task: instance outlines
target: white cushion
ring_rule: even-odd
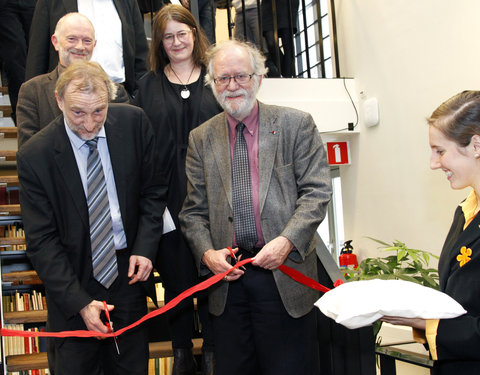
[[[445,293],[411,282],[400,280],[385,280],[376,279],[371,280],[347,282],[324,294],[315,304],[324,314],[350,329],[360,328],[371,324],[383,316],[396,316],[408,318],[440,319],[453,318],[467,313],[461,305]]]

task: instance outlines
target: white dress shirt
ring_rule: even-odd
[[[115,6],[112,0],[77,0],[78,8],[78,12],[89,18],[94,27],[97,43],[94,49],[91,61],[96,61],[101,65],[111,79],[116,83],[123,83],[125,80],[125,71],[123,57],[122,24]]]
[[[124,231],[117,193],[106,136],[105,128],[103,126],[98,135],[97,148],[100,156],[106,182],[114,236],[115,249],[124,249],[127,247],[126,236]],[[87,161],[89,152],[89,148],[82,139],[77,137],[65,122],[65,127],[75,156],[85,194],[88,198],[87,179]]]

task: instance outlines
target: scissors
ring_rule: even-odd
[[[229,250],[231,257],[231,258],[235,260],[235,262],[236,264],[239,260],[236,255],[233,251],[231,247],[230,246],[226,248]],[[243,266],[239,267],[243,270],[245,270],[247,269]]]
[[[103,301],[104,309],[107,320],[106,325],[110,334],[114,332],[113,329],[112,323],[110,319],[109,310],[108,310],[106,301]],[[118,355],[120,355],[120,353],[118,345],[116,336],[113,336],[116,348]]]

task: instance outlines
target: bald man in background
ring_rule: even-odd
[[[19,92],[17,111],[18,141],[19,147],[25,143],[28,139],[47,125],[58,116],[61,112],[57,104],[54,91],[57,80],[62,71],[74,61],[79,60],[90,60],[96,43],[94,27],[87,17],[79,13],[73,12],[65,15],[58,21],[54,33],[51,37],[51,42],[54,48],[58,52],[59,64],[52,72],[37,76],[29,80],[22,85]],[[117,95],[113,102],[129,103],[129,97],[123,85],[117,85]]]
[[[130,96],[133,96],[136,90],[138,80],[147,72],[146,61],[148,53],[148,46],[144,28],[144,23],[136,0],[37,0],[31,28],[25,75],[27,80],[35,76],[52,71],[58,63],[58,55],[50,42],[50,37],[54,32],[55,26],[61,17],[70,12],[78,12],[88,17],[94,26],[97,40],[97,45],[91,60],[100,63],[112,81],[123,85]]]

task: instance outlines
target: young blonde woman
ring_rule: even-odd
[[[454,319],[430,320],[393,317],[383,317],[383,321],[395,324],[407,325],[415,328],[414,334],[421,342],[423,338],[428,345],[434,364],[432,374],[453,374],[457,375],[480,374],[480,220],[478,200],[480,196],[480,91],[465,91],[451,98],[439,106],[428,119],[430,146],[432,151],[430,163],[431,168],[442,170],[453,189],[472,188],[470,194],[456,209],[452,225],[446,239],[439,262],[440,288],[463,306],[467,314]]]

